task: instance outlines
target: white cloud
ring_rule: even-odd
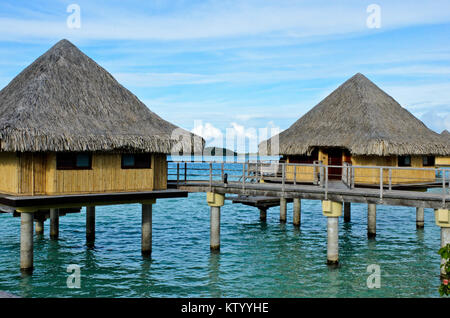
[[[219,140],[223,138],[223,135],[221,131],[210,123],[206,123],[203,125],[201,121],[197,121],[194,125],[194,127],[191,132],[204,138],[206,142],[209,142],[213,140]]]
[[[450,132],[450,113],[439,115],[441,114],[431,111],[430,111],[425,113],[425,114],[421,116],[421,120],[431,129],[432,129],[438,133],[440,133],[444,130],[449,130]]]
[[[240,153],[250,152],[254,153],[257,152],[257,148],[259,143],[279,133],[280,128],[274,125],[273,121],[268,122],[267,127],[248,127],[232,121],[225,130],[221,130],[209,122],[204,124],[200,121],[196,121],[194,129],[191,132],[201,136],[206,140],[206,145],[208,146],[225,147],[231,150],[237,151]]]
[[[422,113],[427,111],[434,107],[439,108],[443,110],[450,111],[450,87],[450,82],[426,83],[411,83],[406,83],[403,85],[394,85],[380,86],[404,107],[408,108],[411,112]]]

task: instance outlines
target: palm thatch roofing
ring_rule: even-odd
[[[279,141],[279,154],[286,155],[301,155],[310,154],[314,148],[325,148],[332,147],[348,149],[354,155],[375,155],[379,156],[398,155],[450,155],[450,145],[444,142],[439,134],[430,130],[418,119],[362,74],[358,73],[345,82],[286,130],[268,140],[262,142],[259,146],[260,153],[275,154],[277,149],[271,149],[272,143],[276,144],[276,137]]]
[[[128,151],[162,153],[170,153],[173,146],[180,143],[180,139],[189,144],[194,135],[166,121],[151,111],[133,94],[114,79],[112,75],[67,40],[61,40],[13,79],[0,93],[0,151],[26,152],[63,151]],[[172,132],[176,129],[184,138],[173,139]],[[197,147],[203,148],[204,140],[196,136]]]

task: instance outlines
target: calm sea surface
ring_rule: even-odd
[[[204,192],[181,199],[158,200],[153,211],[153,252],[151,260],[142,260],[140,252],[140,232],[141,212],[139,204],[115,206],[97,207],[97,228],[95,249],[85,247],[85,211],[60,218],[60,241],[52,241],[48,238],[49,222],[45,223],[45,236],[35,238],[35,271],[31,277],[22,278],[19,271],[19,233],[20,219],[7,214],[0,214],[0,290],[26,297],[438,297],[440,232],[434,221],[432,209],[425,209],[425,229],[417,231],[415,227],[415,208],[378,206],[376,240],[366,239],[366,204],[352,204],[352,223],[344,224],[341,218],[339,227],[340,267],[332,270],[326,266],[326,219],[322,216],[320,201],[302,200],[302,230],[295,229],[292,224],[292,202],[289,206],[288,222],[285,226],[279,223],[279,208],[269,209],[267,224],[260,223],[258,209],[226,202],[222,210],[221,254],[211,254],[209,250],[209,210]],[[66,283],[68,275],[67,268],[71,263],[81,266],[81,289],[68,289]],[[368,289],[366,282],[368,277],[367,268],[372,263],[381,267],[381,285],[379,289]]]

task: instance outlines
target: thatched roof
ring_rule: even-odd
[[[175,142],[171,137],[172,132],[178,127],[164,120],[150,110],[133,94],[115,80],[113,76],[68,41],[63,39],[35,61],[10,82],[0,93],[0,151],[36,152],[43,151],[142,151],[160,153],[169,153]],[[182,134],[189,137],[194,136],[183,129]],[[204,147],[202,138],[199,146]]]
[[[443,141],[450,145],[450,132],[447,130],[445,130],[441,132],[441,137],[445,140]]]
[[[418,119],[363,75],[359,73],[348,80],[297,121],[289,128],[278,135],[279,141],[279,153],[285,155],[299,155],[308,154],[316,147],[334,147],[345,148],[355,155],[377,155],[381,156],[394,155],[450,155],[450,146],[442,141],[442,137],[429,129]],[[264,153],[268,147],[268,153],[276,153],[270,151],[271,142],[264,141],[259,146],[260,153]]]

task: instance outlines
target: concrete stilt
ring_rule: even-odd
[[[50,209],[50,238],[53,239],[58,239],[59,235],[59,210],[57,209]]]
[[[294,198],[293,203],[293,225],[297,227],[300,227],[301,221],[301,199],[299,198]]]
[[[212,251],[216,251],[220,250],[220,207],[216,206],[211,206],[210,209],[210,248]]]
[[[211,192],[207,192],[207,202],[210,207],[210,251],[220,251],[220,209],[224,204],[225,195],[216,193]]]
[[[280,223],[286,223],[287,215],[287,202],[286,198],[280,198]]]
[[[35,222],[35,231],[36,235],[43,235],[44,233],[44,219],[37,219]]]
[[[327,217],[327,264],[334,265],[338,264],[339,260],[339,243],[338,245],[339,234],[338,230],[339,218],[337,217]]]
[[[20,244],[20,268],[22,272],[32,272],[33,268],[33,222],[34,216],[32,212],[21,212],[21,221]]]
[[[441,231],[441,248],[444,247],[448,244],[450,244],[450,210],[448,209],[435,209],[435,219],[436,225],[440,227]],[[446,279],[450,278],[450,277],[447,277],[445,270],[442,266],[440,270],[440,275],[442,279]],[[444,259],[441,259],[441,265],[444,264]]]
[[[417,229],[424,228],[424,208],[422,207],[417,207],[416,210],[416,227]]]
[[[351,203],[349,202],[345,202],[344,205],[344,222],[350,222],[351,220]]]
[[[339,243],[338,245],[339,235],[338,228],[339,222],[339,218],[342,214],[342,202],[327,201],[322,202],[323,215],[327,217],[327,265],[337,265],[339,262]]]
[[[142,225],[141,242],[141,246],[142,256],[145,257],[149,257],[151,256],[152,246],[152,204],[142,204]]]
[[[262,222],[266,222],[267,218],[267,208],[263,207],[261,207],[259,208],[260,214],[260,221]]]
[[[375,238],[376,234],[376,204],[368,204],[368,218],[367,216],[368,224],[368,238]]]
[[[95,239],[95,206],[89,206],[87,207],[86,208],[86,241],[87,245],[94,245]]]
[[[450,243],[450,227],[441,227],[441,247],[443,247]],[[443,267],[441,267],[441,269],[440,274],[442,278],[450,278],[446,276],[446,273]],[[441,259],[441,265],[444,264],[444,259]]]

